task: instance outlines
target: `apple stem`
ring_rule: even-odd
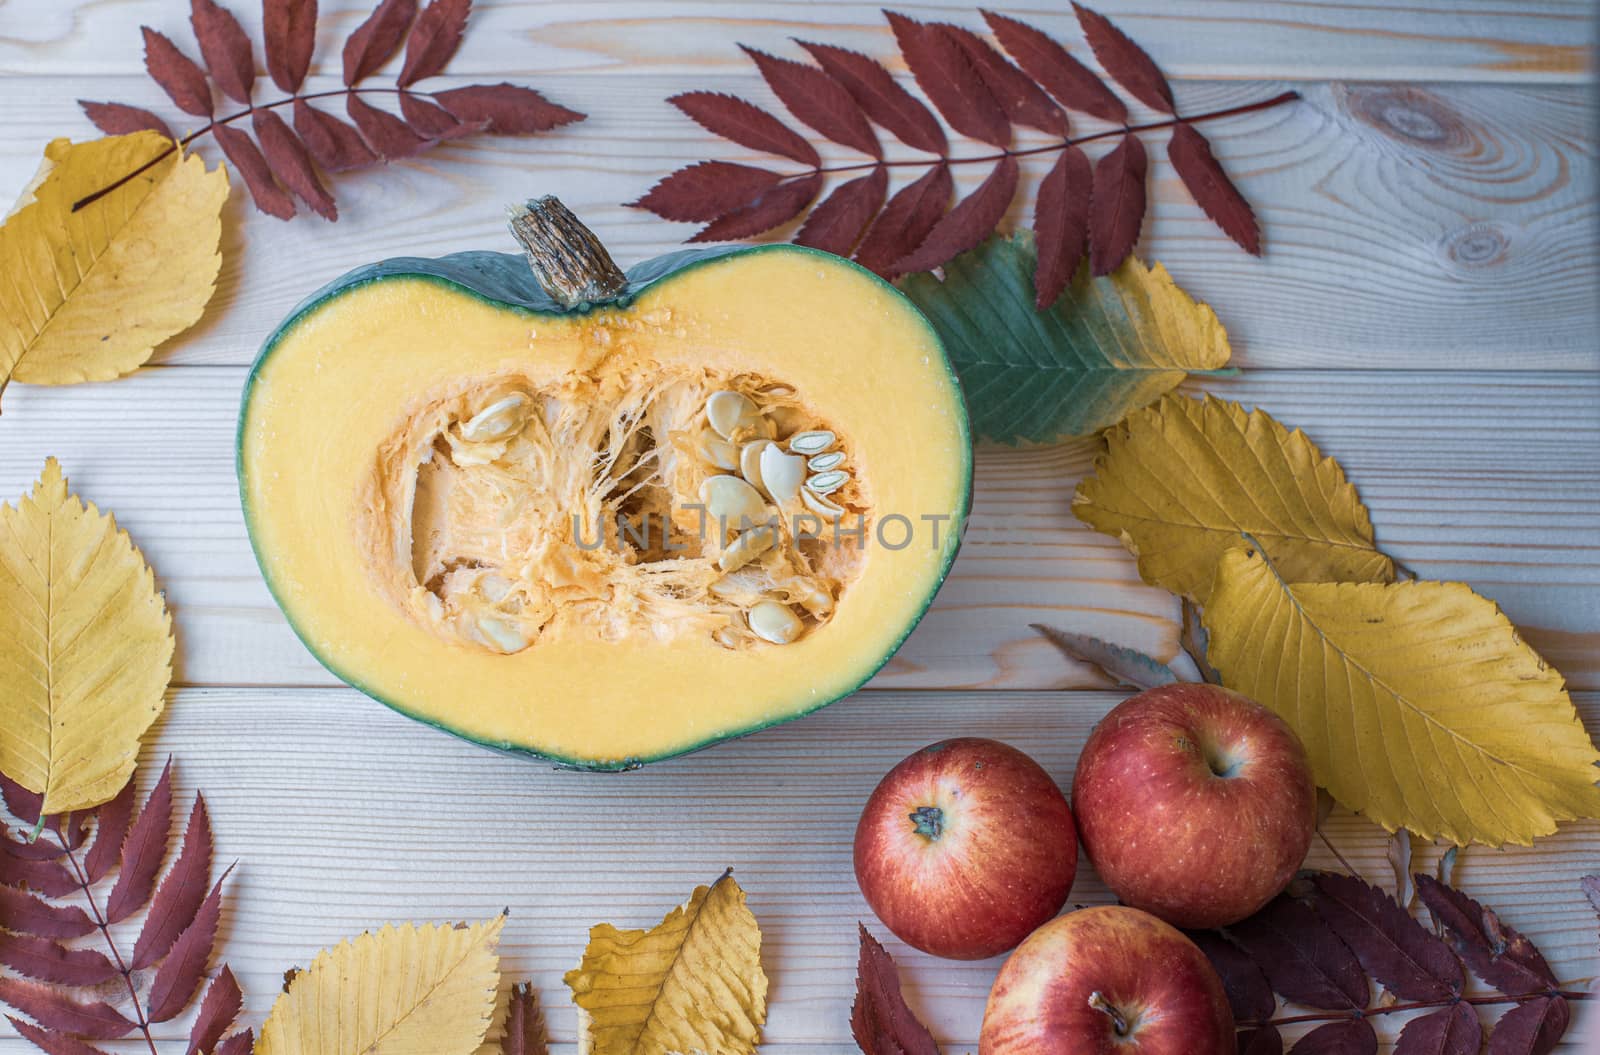
[[[1101,992],[1095,991],[1089,996],[1088,1003],[1090,1007],[1108,1016],[1112,1021],[1116,1034],[1121,1037],[1128,1036],[1130,1029],[1128,1021],[1119,1010],[1106,999]]]
[[[943,827],[943,819],[942,810],[936,806],[925,806],[917,809],[909,814],[909,819],[913,822],[916,833],[932,840],[937,840],[942,835]]]

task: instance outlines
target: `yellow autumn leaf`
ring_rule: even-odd
[[[706,1055],[748,1055],[756,1050],[766,1013],[767,978],[760,964],[761,931],[738,884],[728,872],[708,887],[698,887],[686,904],[675,908],[652,930],[619,930],[607,923],[594,926],[580,965],[565,976],[580,1016],[580,1053],[587,1055],[670,1055],[700,1051]]]
[[[0,228],[0,319],[0,393],[9,381],[51,385],[110,379],[130,372],[147,361],[156,345],[196,323],[211,296],[220,267],[221,208],[228,192],[228,178],[221,166],[208,172],[201,158],[171,153],[116,189],[74,212],[73,204],[109,186],[173,148],[169,140],[151,131],[75,144],[60,138],[47,145],[41,177],[24,192],[21,205]]]
[[[42,796],[45,814],[94,807],[114,797],[134,769],[140,739],[163,709],[174,650],[170,619],[145,559],[110,517],[70,493],[58,463],[51,457],[32,492],[13,506],[0,506],[0,771]]]
[[[1251,535],[1291,581],[1393,581],[1393,561],[1376,549],[1369,515],[1336,460],[1324,456],[1299,429],[1291,432],[1264,411],[1249,411],[1234,402],[1169,395],[1150,407],[1136,411],[1107,433],[1108,448],[1096,462],[1094,475],[1081,482],[1073,499],[1074,515],[1096,530],[1119,538],[1136,557],[1143,580],[1204,604],[1220,555]]]
[[[1316,778],[1338,801],[1393,831],[1403,826],[1423,838],[1488,844],[1525,843],[1554,831],[1560,820],[1600,817],[1600,754],[1583,728],[1561,678],[1523,641],[1498,607],[1461,583],[1286,583],[1262,555],[1242,548],[1223,555],[1203,618],[1210,635],[1209,658],[1227,685],[1274,709],[1294,727],[1308,747]]]
[[[504,916],[469,927],[405,924],[368,932],[318,954],[308,969],[298,972],[273,1005],[254,1047],[255,1055],[473,1055],[481,1046],[496,1014],[500,983],[497,946],[504,923]]]

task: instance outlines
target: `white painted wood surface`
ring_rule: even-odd
[[[823,39],[888,57],[893,46],[874,3],[480,0],[454,80],[518,80],[593,116],[568,132],[523,140],[478,139],[335,182],[344,220],[276,222],[230,200],[220,289],[206,320],[130,380],[68,389],[9,388],[0,417],[0,499],[17,495],[55,452],[84,496],[114,510],[154,563],[178,619],[181,684],[146,759],[177,756],[180,786],[207,792],[224,860],[240,860],[225,922],[226,954],[246,985],[249,1021],[265,1012],[282,970],[347,934],[394,918],[457,919],[513,907],[506,966],[540,984],[563,1052],[575,1036],[559,980],[593,921],[643,925],[728,863],[737,867],[766,930],[774,989],[769,1051],[845,1052],[855,919],[870,918],[849,874],[849,836],[860,801],[891,763],[931,738],[986,734],[1024,745],[1066,783],[1082,737],[1117,696],[1103,684],[1036,641],[1026,624],[1051,621],[1170,656],[1175,647],[1174,602],[1141,583],[1120,547],[1070,518],[1069,495],[1094,458],[1090,441],[1035,451],[980,450],[975,526],[936,608],[870,690],[803,722],[614,780],[563,774],[481,751],[411,723],[333,683],[294,640],[262,587],[243,534],[232,474],[232,431],[243,371],[265,333],[305,292],[354,265],[384,256],[506,246],[498,205],[534,193],[557,192],[591,222],[625,263],[671,249],[689,230],[621,207],[674,167],[702,158],[756,159],[708,137],[661,101],[685,87],[717,88],[772,102],[734,42],[793,55],[790,36]],[[1422,0],[1409,4],[1099,1],[1170,72],[1185,110],[1230,106],[1294,85],[1301,104],[1210,126],[1207,133],[1264,220],[1269,255],[1252,261],[1215,234],[1176,182],[1157,144],[1145,251],[1220,312],[1246,375],[1207,388],[1267,408],[1341,458],[1373,512],[1381,545],[1422,576],[1464,579],[1499,603],[1573,683],[1590,728],[1600,728],[1600,368],[1592,5],[1582,0]],[[24,184],[50,136],[93,134],[72,101],[81,95],[168,108],[139,70],[138,25],[164,29],[187,48],[187,5],[175,0],[0,0],[0,197]],[[1541,944],[1565,980],[1600,974],[1600,936],[1575,879],[1600,867],[1600,824],[1575,824],[1532,850],[1466,852],[1459,880]],[[971,1050],[993,964],[943,964],[893,944],[917,1005],[952,1053]],[[1387,877],[1382,832],[1339,812],[1328,836],[1369,879]],[[331,57],[366,5],[326,0],[318,54]],[[1001,8],[1075,40],[1063,3],[1021,0]],[[920,0],[908,13],[979,24],[958,0]],[[1101,902],[1106,894],[1087,870],[1073,900]],[[32,1051],[0,1021],[0,1055]],[[237,10],[254,34],[256,4]]]

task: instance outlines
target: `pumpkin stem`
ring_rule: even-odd
[[[596,236],[554,196],[546,196],[509,209],[510,229],[523,248],[535,277],[543,289],[565,308],[575,308],[616,299],[626,289],[627,279]]]

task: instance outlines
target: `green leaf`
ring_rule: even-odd
[[[926,273],[907,277],[904,291],[932,321],[962,382],[974,431],[982,437],[1006,443],[1048,443],[1094,433],[1166,394],[1192,373],[1225,373],[1230,353],[1226,332],[1211,309],[1180,290],[1159,262],[1151,269],[1132,256],[1110,275],[1094,280],[1083,267],[1048,312],[1035,310],[1033,278],[1036,256],[1031,234],[1020,233],[1009,239],[994,237],[945,265],[943,282]]]

